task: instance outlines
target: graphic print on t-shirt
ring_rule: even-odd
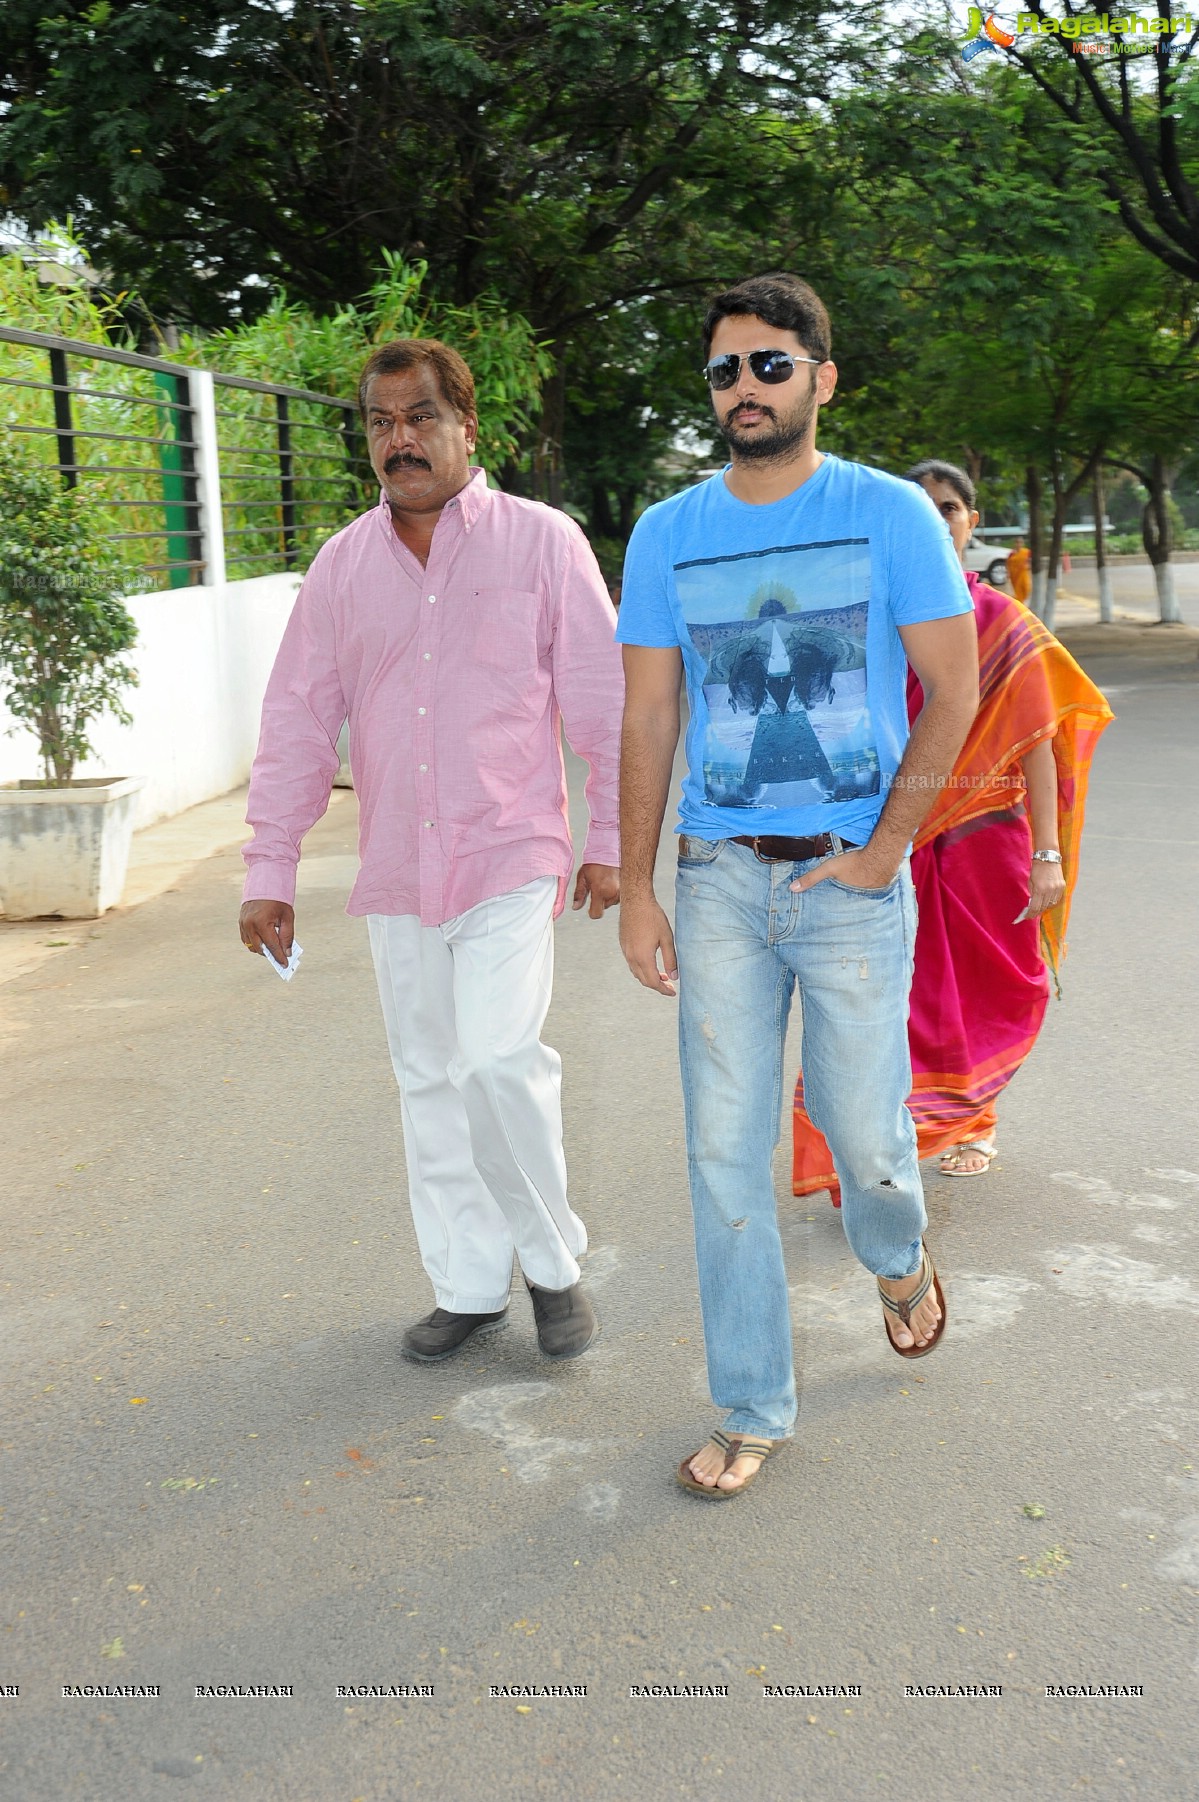
[[[866,695],[866,646],[870,588],[869,540],[858,539],[790,546],[676,564],[676,591],[692,645],[705,664],[702,687],[708,717],[702,724],[702,768],[705,802],[727,808],[789,808],[858,800],[879,793],[880,767]]]

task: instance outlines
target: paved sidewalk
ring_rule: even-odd
[[[63,920],[9,921],[0,918],[0,985],[34,970],[63,951],[71,950],[95,937],[103,924],[172,890],[199,863],[230,847],[239,847],[250,835],[245,823],[247,787],[242,787],[134,834],[125,887],[120,905],[98,921],[67,921]],[[334,788],[329,807],[337,807],[345,798],[346,790]]]
[[[1159,602],[1153,570],[1145,558],[1114,564],[1111,571],[1115,615],[1150,623],[1158,620]],[[1173,575],[1176,597],[1183,621],[1192,626],[1199,626],[1199,558],[1187,557],[1173,561]],[[1076,566],[1064,579],[1059,598],[1064,594],[1088,608],[1092,619],[1098,619],[1098,577],[1096,569]]]
[[[1199,659],[1199,627],[1188,623],[1164,624],[1134,608],[1115,606],[1113,622],[1103,624],[1098,620],[1098,601],[1067,588],[1058,592],[1054,632],[1080,661],[1086,662],[1092,658],[1105,659],[1118,656],[1159,659],[1181,663]]]

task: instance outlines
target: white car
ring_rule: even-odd
[[[979,574],[989,586],[1004,586],[1007,580],[1006,561],[1008,549],[972,536],[965,549],[962,560],[964,569],[968,572]]]

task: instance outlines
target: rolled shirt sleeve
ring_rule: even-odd
[[[255,835],[242,851],[248,870],[243,892],[244,900],[271,899],[294,903],[301,840],[326,810],[339,762],[337,739],[348,712],[337,667],[336,644],[327,584],[328,558],[319,553],[299,592],[280,645],[264,697],[259,744],[252,771],[246,819]]]

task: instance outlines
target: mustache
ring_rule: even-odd
[[[754,411],[773,420],[776,416],[774,409],[765,404],[757,403],[740,403],[726,415],[725,424],[735,423],[744,410]]]
[[[384,472],[390,474],[402,469],[417,469],[431,472],[431,464],[423,459],[414,456],[395,453],[384,463]]]

